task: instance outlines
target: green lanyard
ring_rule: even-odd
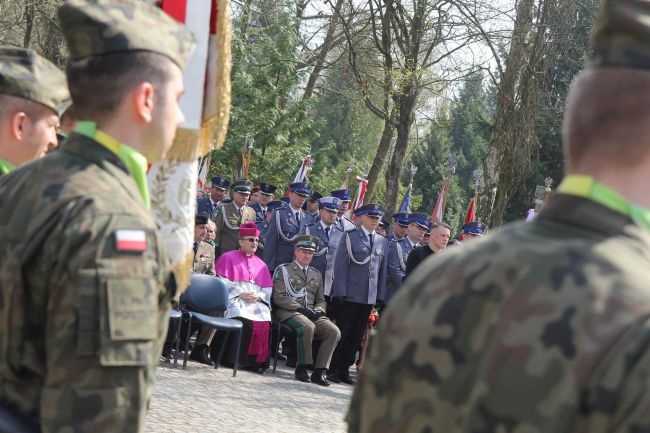
[[[0,160],[0,176],[8,174],[12,171],[14,170],[15,166],[8,162],[1,159]]]
[[[117,155],[126,166],[129,172],[134,179],[138,187],[146,207],[150,209],[150,198],[147,180],[147,173],[148,163],[145,157],[140,153],[131,147],[121,143],[104,132],[96,128],[96,123],[89,121],[78,121],[74,131],[93,139]]]
[[[614,190],[607,186],[598,182],[592,177],[584,175],[570,175],[565,178],[562,183],[558,186],[557,191],[561,193],[573,195],[590,199],[604,206],[628,216],[637,223],[650,230],[650,211],[640,206],[628,202],[624,197]]]

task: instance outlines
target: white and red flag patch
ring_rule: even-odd
[[[144,230],[126,229],[119,229],[114,232],[116,250],[124,252],[143,252],[147,250],[147,242],[146,233]]]

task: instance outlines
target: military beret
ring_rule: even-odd
[[[70,99],[65,74],[49,61],[30,50],[21,48],[9,47],[0,47],[0,94],[21,98],[36,102],[49,107],[60,116],[70,103]]]
[[[487,229],[486,225],[479,221],[475,221],[466,223],[461,227],[464,233],[476,235],[480,236],[484,236],[485,232]]]
[[[397,223],[398,225],[406,227],[409,223],[409,215],[406,213],[397,213],[392,215],[393,222]]]
[[[380,217],[384,216],[384,211],[382,206],[378,204],[366,204],[354,210],[354,214],[358,216],[365,215]]]
[[[295,182],[291,184],[290,183],[289,187],[291,191],[299,195],[304,196],[308,196],[310,193],[310,188],[308,183],[306,182]]]
[[[209,219],[207,215],[203,214],[199,214],[195,215],[195,225],[203,225],[207,224]]]
[[[228,179],[218,176],[213,176],[211,180],[212,186],[220,189],[225,190],[230,186],[230,182]]]
[[[266,195],[271,195],[277,190],[276,186],[270,183],[264,182],[260,182],[259,184],[260,192],[261,194]]]
[[[591,66],[619,67],[637,69],[650,69],[650,3],[646,0],[604,0],[597,20],[592,31],[592,44],[593,52],[591,62]]]
[[[319,208],[323,208],[335,211],[339,211],[338,210],[340,206],[340,199],[336,197],[329,196],[327,197],[323,197],[319,199]]]
[[[316,251],[318,243],[318,239],[314,236],[308,235],[303,235],[297,237],[294,241],[295,248],[298,248],[312,251]]]
[[[350,189],[340,189],[331,192],[331,196],[336,197],[343,201],[351,201],[351,196]]]
[[[71,59],[77,60],[92,56],[129,51],[148,51],[160,54],[172,60],[183,70],[195,46],[195,38],[189,31],[159,8],[149,3],[137,0],[66,0],[58,10],[59,21],[69,49]]]
[[[252,190],[253,185],[251,181],[243,179],[237,181],[232,183],[231,187],[233,191],[238,192],[244,194],[250,194]]]

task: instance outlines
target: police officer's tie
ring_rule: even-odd
[[[371,233],[367,236],[369,237],[370,247],[370,248],[372,252],[374,242],[374,238],[373,233]]]
[[[327,240],[329,241],[330,238],[329,237],[330,227],[326,227],[325,230]]]
[[[300,224],[300,213],[299,211],[295,213],[295,217],[298,224],[299,226]]]

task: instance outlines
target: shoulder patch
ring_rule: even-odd
[[[117,251],[126,252],[142,252],[146,251],[148,246],[146,234],[145,230],[125,229],[119,229],[114,232],[115,247]]]

